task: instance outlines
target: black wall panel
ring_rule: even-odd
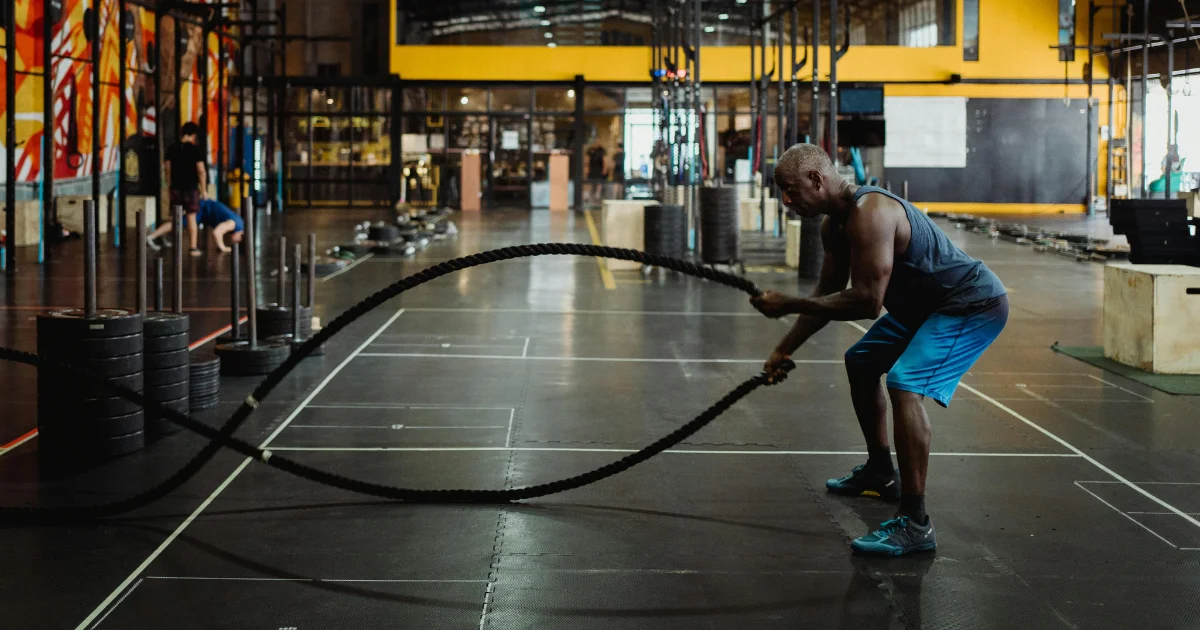
[[[917,201],[934,202],[1026,203],[1083,204],[1085,191],[1086,102],[1075,98],[1065,105],[1062,99],[967,99],[967,164],[965,168],[888,168],[884,179],[892,181],[894,190],[900,191],[900,181],[908,180],[910,197]]]

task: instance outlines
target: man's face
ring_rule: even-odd
[[[197,134],[187,134],[181,136],[181,141],[185,143],[189,143],[194,144],[197,142]]]
[[[783,177],[779,179],[782,195],[782,201],[789,210],[802,217],[810,218],[823,213],[826,202],[827,185],[817,170],[801,174],[795,182]]]

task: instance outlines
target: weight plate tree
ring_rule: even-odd
[[[37,346],[40,355],[83,368],[139,393],[143,393],[144,345],[142,338],[144,321],[141,313],[122,309],[98,309],[96,291],[96,210],[93,200],[84,201],[84,308],[55,310],[37,316]],[[141,449],[144,445],[144,415],[140,405],[115,396],[92,383],[82,384],[63,379],[60,373],[38,371],[38,402],[39,460],[51,469],[84,466]]]

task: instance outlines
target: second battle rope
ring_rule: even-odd
[[[758,287],[744,278],[684,261],[634,250],[582,244],[552,243],[506,247],[446,261],[392,284],[345,311],[290,355],[281,366],[266,377],[219,430],[184,415],[146,400],[139,394],[111,383],[80,368],[21,351],[0,347],[0,359],[52,369],[98,382],[114,395],[139,405],[211,440],[183,467],[160,484],[134,496],[104,504],[81,506],[0,506],[0,522],[34,523],[63,522],[112,516],[138,509],[171,493],[198,472],[222,448],[229,448],[273,467],[313,481],[365,495],[410,502],[493,503],[528,499],[577,488],[622,472],[674,446],[711,422],[743,397],[759,387],[777,382],[795,366],[789,360],[774,379],[764,372],[746,380],[691,421],[643,449],[590,472],[546,484],[501,490],[475,490],[465,489],[433,490],[401,488],[356,480],[310,467],[232,437],[256,408],[305,357],[352,322],[405,291],[448,274],[483,264],[531,256],[554,255],[592,256],[638,262],[718,282],[754,296],[762,294]]]

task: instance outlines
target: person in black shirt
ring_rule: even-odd
[[[625,161],[626,157],[623,143],[617,143],[617,149],[612,158],[612,180],[615,182],[625,182]]]
[[[181,206],[187,215],[190,254],[194,256],[200,255],[196,217],[201,199],[207,199],[207,169],[204,150],[197,144],[199,128],[195,122],[187,122],[180,128],[180,140],[167,149],[164,164],[166,179],[169,183],[169,199],[170,207]],[[150,245],[157,250],[156,240],[171,230],[173,226],[168,222],[163,222],[149,237]]]

